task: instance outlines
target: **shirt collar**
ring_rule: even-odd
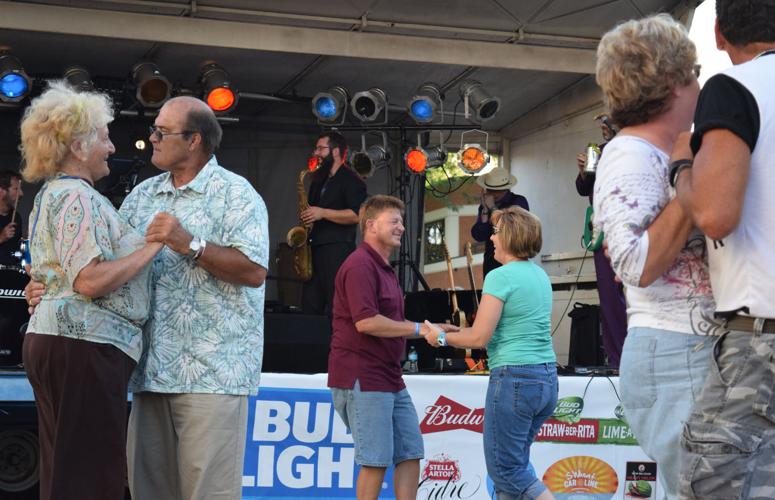
[[[361,245],[377,264],[384,268],[392,271],[392,268],[389,263],[385,262],[384,258],[370,245],[367,242],[363,241]]]
[[[156,194],[167,193],[173,193],[177,190],[184,190],[189,189],[200,194],[205,192],[207,186],[214,172],[214,167],[218,165],[215,155],[212,155],[209,160],[205,165],[189,183],[178,188],[173,185],[170,172],[164,173],[158,188]]]

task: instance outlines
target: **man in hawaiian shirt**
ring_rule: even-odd
[[[151,317],[144,329],[144,351],[129,385],[134,394],[127,443],[129,483],[133,499],[240,499],[248,396],[258,391],[263,347],[264,282],[268,265],[268,214],[263,200],[245,179],[219,166],[213,154],[223,133],[211,109],[200,100],[186,96],[169,100],[161,109],[149,136],[153,147],[152,163],[166,172],[143,182],[130,193],[119,210],[133,226],[146,233],[146,240],[163,242],[166,246],[154,263],[152,281],[155,287]]]

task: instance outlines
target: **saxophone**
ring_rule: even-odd
[[[300,223],[289,230],[286,237],[286,242],[294,250],[294,270],[297,278],[305,282],[309,281],[312,276],[312,264],[311,249],[308,241],[311,224],[307,225],[300,221]],[[304,179],[307,174],[315,171],[319,168],[321,163],[319,158],[313,156],[309,159],[307,168],[302,170],[299,174],[297,182],[298,209],[299,215],[309,207],[308,200],[304,184]]]

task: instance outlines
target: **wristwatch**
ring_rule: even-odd
[[[206,240],[202,239],[198,237],[194,236],[189,244],[188,257],[195,261],[201,256],[206,246]]]
[[[447,346],[445,331],[441,330],[439,334],[437,340],[439,346],[442,347]]]

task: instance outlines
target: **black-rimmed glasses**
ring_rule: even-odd
[[[186,130],[179,132],[163,132],[154,126],[150,126],[149,131],[150,135],[160,142],[167,136],[176,135],[189,135],[195,133],[195,131],[186,131]]]

